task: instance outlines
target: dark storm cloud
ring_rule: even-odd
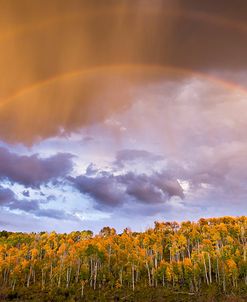
[[[150,175],[143,174],[137,175],[132,172],[119,176],[118,178],[120,182],[126,185],[126,194],[133,196],[137,200],[141,202],[154,203],[158,203],[163,202],[169,199],[173,196],[177,196],[184,199],[183,189],[182,188],[176,179],[168,177],[168,173],[165,171],[161,173],[154,173]]]
[[[167,176],[166,172],[160,173],[154,173],[150,175],[142,174],[136,174],[132,172],[120,175],[114,175],[106,171],[98,171],[98,174],[93,176],[83,175],[69,179],[80,192],[89,196],[95,201],[97,207],[101,208],[108,207],[114,207],[122,205],[132,200],[138,202],[148,205],[164,203],[172,197],[177,196],[183,199],[184,197],[183,190],[178,181]]]
[[[64,212],[64,211],[57,209],[44,209],[40,208],[40,204],[44,202],[41,200],[26,200],[28,199],[19,200],[16,195],[12,190],[8,188],[4,188],[0,186],[0,207],[4,207],[10,210],[20,210],[26,213],[29,213],[34,215],[37,217],[45,217],[57,219],[75,219],[77,218],[73,216]]]
[[[124,202],[126,197],[124,190],[120,186],[118,182],[116,177],[110,173],[104,172],[94,177],[90,177],[86,175],[79,176],[74,179],[72,178],[70,179],[74,185],[80,192],[89,196],[101,207],[107,206],[114,207],[119,205]]]
[[[23,142],[27,144],[53,136],[72,132],[82,127],[105,119],[115,112],[123,111],[131,102],[128,92],[128,80],[133,83],[132,72],[115,72],[106,68],[102,72],[98,70],[73,77],[62,77],[54,80],[56,76],[78,70],[86,70],[96,66],[101,66],[137,64],[170,66],[205,72],[217,71],[221,77],[224,70],[242,70],[246,68],[247,38],[247,2],[243,0],[232,1],[228,0],[208,1],[182,0],[162,1],[164,0],[120,1],[107,0],[98,2],[75,0],[71,1],[61,0],[36,2],[28,0],[20,1],[1,1],[0,8],[3,17],[0,24],[0,65],[4,75],[0,82],[0,138],[9,142]],[[36,84],[48,79],[53,79],[40,85]],[[120,77],[126,78],[121,82]]]
[[[58,178],[64,176],[71,171],[72,167],[72,155],[64,153],[59,153],[53,156],[46,158],[41,158],[37,155],[33,155],[29,156],[16,154],[9,151],[5,148],[0,148],[0,180],[7,180],[13,183],[17,182],[17,183],[21,184],[26,187],[38,188],[41,185]]]

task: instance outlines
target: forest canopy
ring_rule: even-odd
[[[105,227],[96,235],[87,230],[61,234],[55,232],[27,233],[0,232],[0,276],[1,288],[11,292],[15,292],[22,288],[30,289],[35,288],[45,292],[55,289],[75,290],[80,297],[87,295],[87,291],[103,291],[108,288],[115,290],[127,288],[133,291],[142,288],[154,288],[161,287],[179,290],[185,290],[189,293],[197,293],[213,285],[222,293],[245,290],[247,285],[247,240],[246,236],[247,226],[247,216],[242,217],[202,218],[197,222],[186,221],[181,223],[175,222],[155,222],[154,227],[142,232],[133,232],[127,227],[121,234],[117,234],[114,228]]]

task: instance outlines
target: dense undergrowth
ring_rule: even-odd
[[[197,293],[192,293],[182,288],[166,288],[162,287],[154,288],[137,288],[134,292],[128,288],[116,289],[111,289],[107,288],[95,290],[91,289],[88,289],[85,295],[81,297],[79,287],[73,286],[69,289],[56,288],[52,289],[47,289],[42,291],[38,288],[33,286],[28,289],[24,288],[16,289],[14,292],[7,289],[3,289],[0,295],[0,301],[17,301],[22,302],[26,301],[51,302],[70,301],[68,302],[85,301],[114,302],[119,301],[140,302],[144,301],[157,302],[210,302],[242,302],[247,301],[247,294],[244,288],[240,290],[223,294],[219,291],[217,287],[213,286],[208,287]]]

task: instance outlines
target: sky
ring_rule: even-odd
[[[0,229],[28,232],[50,231],[65,232],[90,229],[96,233],[105,226],[114,227],[119,233],[126,227],[140,232],[151,226],[154,221],[179,221],[226,215],[247,215],[247,166],[246,162],[247,146],[247,4],[245,0],[209,0],[205,1],[191,0],[69,0],[0,0],[0,66],[1,70],[0,85]]]

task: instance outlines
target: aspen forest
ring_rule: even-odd
[[[122,296],[126,301],[139,301],[134,299],[136,292],[148,289],[161,292],[169,290],[197,298],[205,291],[212,289],[223,295],[229,294],[242,295],[246,298],[247,280],[247,218],[243,216],[237,218],[227,217],[219,218],[201,219],[197,222],[188,221],[180,223],[174,222],[155,222],[154,227],[140,233],[133,232],[127,228],[121,234],[117,234],[114,228],[104,227],[96,236],[90,231],[79,231],[68,234],[58,234],[54,232],[28,233],[13,233],[4,231],[0,232],[0,276],[2,299],[18,299],[23,291],[27,300],[31,292],[42,296],[42,300],[36,301],[118,301]],[[104,296],[104,293],[111,293],[113,296]],[[129,293],[126,298],[124,298],[125,292]]]

